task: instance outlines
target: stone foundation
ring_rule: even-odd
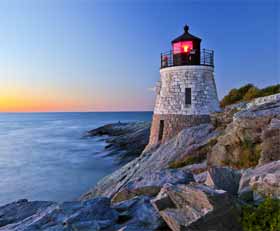
[[[172,138],[179,133],[182,129],[204,123],[209,123],[210,121],[210,116],[208,115],[180,115],[168,114],[166,115],[154,114],[153,117],[152,125],[150,135],[149,146],[154,145],[159,143],[163,143],[168,140]],[[162,136],[161,140],[159,140],[160,132],[160,121],[163,120],[164,124]]]

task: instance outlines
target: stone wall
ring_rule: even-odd
[[[163,143],[178,134],[184,128],[210,122],[210,113],[220,111],[219,102],[217,95],[216,87],[214,77],[214,68],[209,66],[203,66],[200,65],[196,66],[179,66],[164,68],[160,70],[160,81],[157,82],[156,89],[156,100],[152,125],[150,135],[149,145],[153,145],[159,143]],[[191,88],[191,104],[187,105],[185,101],[185,88]],[[159,141],[160,120],[164,120],[164,127],[162,139]]]
[[[149,145],[153,145],[159,143],[164,143],[166,141],[178,134],[182,129],[204,123],[209,123],[210,121],[210,116],[208,115],[172,115],[174,114],[166,115],[162,115],[154,114],[153,116],[153,120],[150,134]],[[164,120],[164,124],[163,135],[162,140],[159,142],[159,134],[160,120]]]
[[[216,111],[220,111],[219,104],[214,77],[214,68],[206,66],[177,66],[175,67],[164,68],[160,70],[161,80],[157,83],[156,90],[157,94],[155,107],[154,112],[156,114],[166,114],[189,115],[206,115]],[[191,88],[192,96],[192,101],[191,105],[185,105],[185,88]]]

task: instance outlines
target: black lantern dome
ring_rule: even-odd
[[[183,34],[172,41],[172,44],[177,42],[184,41],[194,41],[201,42],[201,38],[197,37],[193,35],[188,32],[189,30],[189,26],[187,25],[185,25],[184,30],[184,34]]]

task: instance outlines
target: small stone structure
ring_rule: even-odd
[[[176,135],[184,128],[210,122],[210,113],[220,110],[214,77],[213,53],[201,53],[205,56],[201,57],[200,50],[184,52],[187,49],[183,49],[182,54],[183,58],[178,57],[178,51],[176,54],[176,66],[174,62],[174,50],[171,51],[170,56],[162,56],[162,64],[160,72],[160,80],[157,84],[156,89],[156,100],[150,136],[149,145],[163,143]],[[184,40],[176,39],[176,42],[188,41],[189,46],[189,42],[195,40],[200,43],[200,39],[189,34],[185,28],[185,34],[179,37]],[[196,62],[198,63],[190,62],[193,54],[202,58]],[[178,63],[178,59],[183,62]]]

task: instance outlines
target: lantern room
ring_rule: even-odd
[[[199,65],[200,63],[200,47],[201,39],[189,33],[189,27],[186,25],[184,28],[184,34],[183,34],[172,41],[173,61],[174,65]]]
[[[190,65],[206,65],[213,66],[213,51],[204,49],[201,51],[200,47],[201,39],[189,33],[189,27],[186,25],[184,28],[184,33],[172,41],[172,49],[170,52],[166,52],[161,54],[161,68],[173,66]]]

